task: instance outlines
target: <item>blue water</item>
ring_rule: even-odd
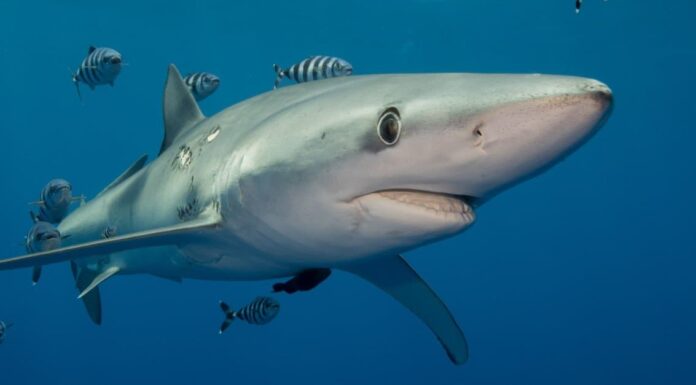
[[[0,256],[20,255],[22,238],[30,224],[27,205],[50,178],[63,177],[73,182],[75,192],[92,197],[143,152],[155,157],[162,137],[161,96],[167,63],[176,63],[183,71],[206,70],[222,76],[221,88],[201,105],[207,115],[272,87],[272,63],[288,65],[312,54],[331,54],[350,60],[358,73],[443,72],[533,72],[580,75],[599,79],[613,87],[616,102],[613,115],[601,131],[577,152],[544,174],[496,197],[479,210],[477,225],[454,238],[407,253],[406,257],[448,304],[468,336],[471,356],[466,366],[453,366],[426,327],[389,297],[356,278],[338,272],[313,292],[283,297],[279,317],[264,328],[235,323],[222,338],[215,333],[221,319],[217,299],[240,305],[269,288],[269,282],[241,283],[187,281],[179,284],[147,276],[117,277],[102,286],[105,324],[93,326],[79,301],[67,264],[47,266],[39,286],[31,287],[29,270],[0,272],[0,318],[15,322],[0,350],[0,384],[113,384],[136,383],[199,384],[696,384],[696,326],[695,171],[696,53],[693,0],[642,1],[585,0],[581,14],[575,15],[572,0],[384,1],[262,1],[238,3],[229,1],[4,1],[0,7],[0,119],[2,131]],[[83,89],[84,103],[78,101],[67,67],[75,69],[91,44],[118,48],[127,63],[114,88]]]

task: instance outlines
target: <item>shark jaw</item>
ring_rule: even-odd
[[[268,97],[284,98],[290,92],[301,89],[312,98],[278,111],[263,121],[247,139],[238,183],[229,196],[236,206],[236,216],[245,211],[257,232],[246,240],[278,262],[290,254],[302,261],[324,266],[377,255],[393,255],[454,235],[468,228],[475,220],[474,208],[501,191],[542,171],[566,156],[592,135],[611,105],[611,92],[606,85],[591,79],[557,76],[442,74],[374,77],[359,77],[289,87]],[[401,129],[386,139],[380,135],[380,124],[387,116],[396,116],[400,122],[390,127]],[[250,221],[234,227],[250,227]]]
[[[373,220],[399,222],[403,224],[410,224],[422,228],[428,228],[432,231],[438,228],[438,232],[444,232],[449,233],[461,231],[473,223],[475,219],[475,213],[472,207],[468,202],[471,198],[464,196],[457,196],[448,194],[425,191],[407,190],[385,190],[363,195],[355,198],[350,203],[356,206],[362,213],[364,217],[369,217]]]

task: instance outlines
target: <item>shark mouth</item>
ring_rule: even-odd
[[[410,212],[437,217],[450,221],[472,223],[475,218],[474,206],[475,198],[463,195],[456,195],[424,191],[412,190],[383,190],[356,197],[354,200],[364,208],[368,208],[379,201],[392,206],[405,214]]]

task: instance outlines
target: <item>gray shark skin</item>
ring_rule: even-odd
[[[399,254],[462,232],[475,221],[475,208],[494,195],[556,163],[591,136],[609,112],[613,100],[610,89],[599,81],[574,77],[531,75],[433,74],[353,76],[289,86],[248,99],[205,119],[174,67],[170,66],[164,99],[165,134],[160,155],[146,166],[142,157],[103,192],[62,220],[58,230],[72,235],[60,249],[1,260],[0,270],[71,261],[78,288],[93,320],[101,322],[98,285],[113,275],[146,273],[170,279],[255,280],[292,276],[310,268],[335,268],[358,275],[394,297],[430,326],[456,365],[468,359],[467,342],[446,306]],[[379,138],[378,122],[389,111],[400,119],[399,139],[391,145]],[[105,229],[118,229],[106,239]]]

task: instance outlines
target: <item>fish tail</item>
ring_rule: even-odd
[[[222,323],[219,329],[219,334],[222,334],[229,326],[236,316],[236,314],[225,302],[221,301],[219,301],[219,303],[220,307],[225,314],[225,318]]]
[[[276,77],[274,85],[274,89],[277,89],[280,84],[280,83],[285,76],[285,72],[283,70],[279,65],[275,64],[274,63],[273,67],[276,74]]]
[[[74,84],[76,88],[77,94],[79,99],[82,101],[81,92],[80,92],[78,75],[77,72],[73,72],[68,66],[68,71],[70,72],[72,77],[72,81]]]

